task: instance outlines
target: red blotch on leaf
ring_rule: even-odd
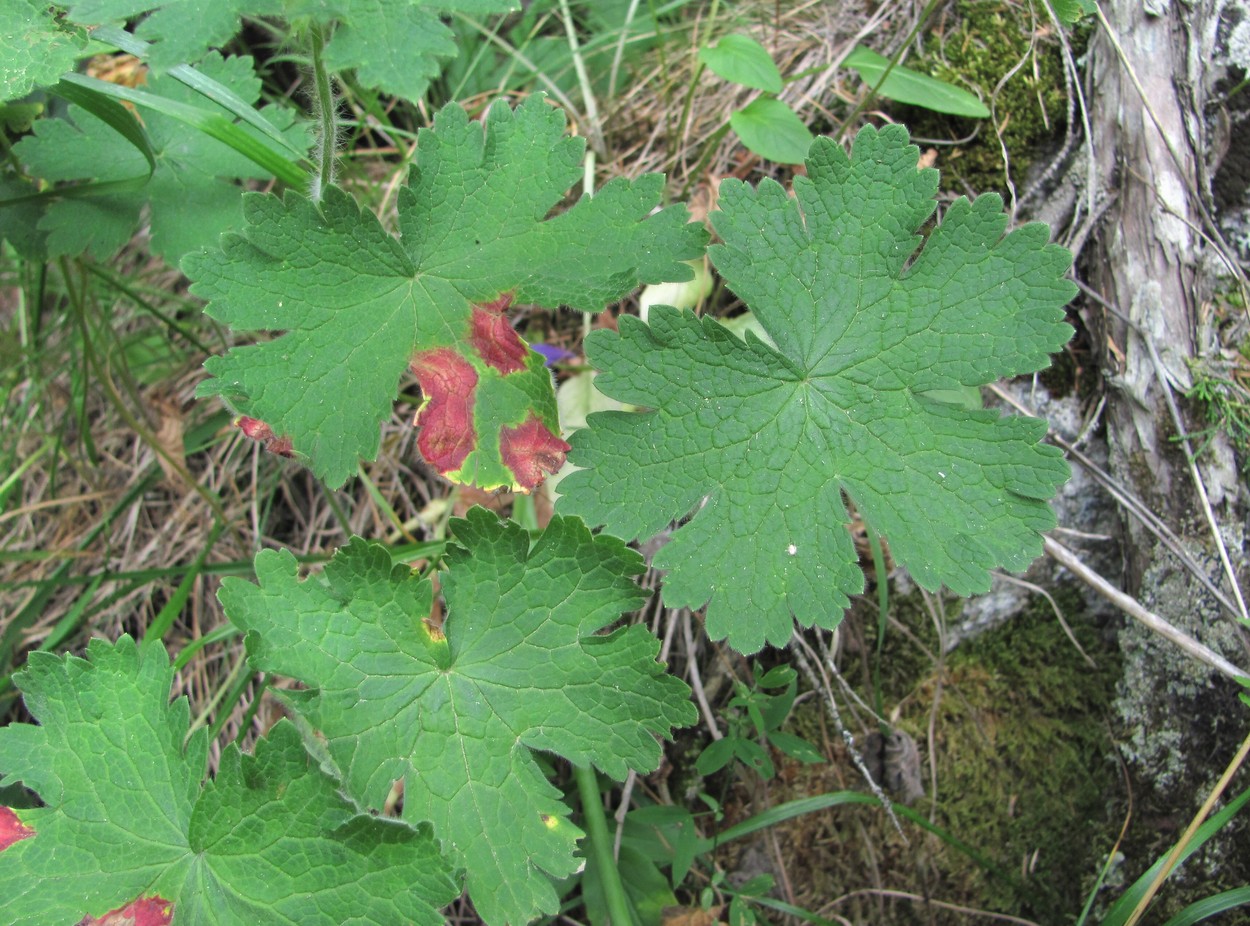
[[[439,348],[417,354],[410,363],[410,368],[417,379],[426,400],[413,421],[422,430],[418,440],[418,448],[424,458],[441,472],[457,470],[478,444],[473,418],[477,373],[469,362],[449,348]]]
[[[557,472],[563,464],[571,446],[552,433],[544,423],[532,414],[518,427],[503,427],[500,432],[500,445],[502,461],[513,474],[518,485],[527,492],[539,486],[549,474]]]
[[[18,818],[14,810],[7,807],[0,806],[0,852],[17,842],[35,835],[35,831],[22,823]]]
[[[494,300],[473,306],[470,325],[470,343],[485,363],[505,375],[525,369],[528,349],[502,313],[511,305],[512,293],[506,293]]]
[[[247,416],[240,416],[233,422],[248,438],[262,443],[267,451],[285,457],[290,458],[294,456],[294,452],[292,439],[286,436],[280,437],[276,436],[270,426],[264,422]]]
[[[87,917],[80,921],[78,926],[169,926],[173,917],[173,904],[158,896],[137,899],[126,906],[109,912],[99,918]]]

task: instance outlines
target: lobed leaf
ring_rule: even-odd
[[[61,74],[72,69],[78,57],[85,53],[88,35],[84,29],[65,22],[51,12],[47,3],[34,0],[6,0],[0,7],[0,102],[22,98],[36,87],[55,83]]]
[[[48,204],[38,227],[47,234],[47,248],[50,256],[75,255],[88,251],[105,258],[125,244],[137,230],[144,205],[150,206],[152,250],[175,264],[185,253],[214,243],[222,232],[242,222],[238,178],[267,177],[253,163],[214,139],[193,131],[175,119],[159,112],[145,111],[143,122],[152,150],[145,152],[96,116],[73,104],[64,119],[42,119],[34,124],[34,132],[13,147],[31,174],[49,182],[90,181],[103,187],[98,195],[84,189]],[[260,97],[260,83],[248,56],[224,59],[213,53],[202,64],[199,70],[251,103]],[[150,79],[149,91],[164,98],[225,111],[179,82],[167,76]],[[308,148],[307,128],[293,124],[293,112],[266,108],[264,112],[282,128],[293,145]],[[124,181],[135,181],[125,189]]]
[[[389,417],[401,375],[409,369],[423,388],[419,450],[438,471],[457,481],[530,490],[561,465],[567,446],[560,439],[552,384],[541,355],[528,349],[503,314],[513,302],[596,311],[641,283],[691,278],[687,260],[701,255],[706,234],[679,205],[651,214],[662,192],[660,175],[614,181],[559,215],[547,218],[581,174],[582,141],[564,136],[564,115],[535,95],[514,111],[501,101],[490,108],[484,126],[471,122],[462,108],[450,104],[437,115],[433,129],[420,131],[416,167],[399,197],[398,239],[341,191],[331,188],[320,205],[295,194],[248,197],[246,231],[224,239],[221,250],[189,256],[183,265],[211,315],[239,330],[286,330],[273,341],[235,349],[205,365],[216,378],[201,386],[201,395],[222,395],[243,415],[260,420],[308,460],[316,474],[336,488],[378,451],[380,422]]]
[[[69,10],[74,20],[85,23],[118,22],[147,13],[134,32],[153,43],[149,60],[158,71],[203,58],[210,48],[223,48],[239,31],[241,18],[281,15],[296,23],[310,21],[323,28],[333,27],[333,37],[324,52],[327,65],[335,70],[357,69],[361,84],[416,101],[424,95],[430,79],[439,73],[440,61],[456,54],[451,31],[442,19],[452,12],[477,13],[509,12],[519,5],[513,0],[214,0],[209,4],[199,0],[77,0]]]
[[[85,659],[35,652],[16,679],[39,726],[18,723],[0,729],[0,783],[22,782],[40,795],[45,807],[0,811],[0,890],[7,925],[62,926],[111,913],[148,923],[238,923],[291,922],[337,926],[343,923],[443,922],[437,910],[458,893],[429,830],[360,814],[305,750],[292,724],[282,720],[248,757],[228,746],[215,779],[202,785],[208,742],[202,728],[188,739],[189,709],[185,697],[168,703],[174,672],[162,647],[139,647],[125,635],[116,645],[93,639]]]
[[[695,719],[687,687],[657,664],[658,643],[642,625],[627,626],[605,636],[595,633],[645,600],[631,578],[643,570],[642,558],[613,537],[592,535],[578,520],[556,518],[532,546],[526,530],[474,508],[466,520],[453,522],[455,538],[441,582],[447,617],[442,628],[431,625],[432,586],[403,566],[393,567],[387,549],[355,539],[334,556],[322,577],[299,581],[293,555],[264,551],[255,559],[259,585],[227,579],[219,595],[231,620],[247,631],[252,664],[302,681],[309,689],[285,697],[323,736],[350,795],[373,808],[381,807],[397,778],[404,781],[404,818],[430,822],[457,864],[467,869],[467,887],[478,912],[488,923],[521,922],[558,909],[558,896],[547,878],[567,878],[582,864],[572,853],[580,833],[535,759],[535,750],[546,750],[621,780],[629,768],[649,772],[661,756],[654,737]]]
[[[1039,534],[1054,525],[1046,500],[1068,475],[1060,452],[1040,444],[1045,422],[946,405],[925,393],[978,385],[1043,368],[1071,335],[1061,308],[1076,291],[1064,277],[1071,255],[1047,242],[1047,228],[1034,223],[1006,235],[1001,199],[993,195],[953,203],[918,253],[916,229],[934,213],[937,171],[917,169],[918,153],[901,127],[862,129],[849,157],[833,140],[817,139],[791,196],[777,183],[724,182],[713,222],[724,243],[710,249],[715,266],[772,339],[775,349],[748,332],[742,341],[714,321],[656,307],[648,325],[622,317],[619,332],[593,332],[587,343],[588,357],[602,372],[595,385],[611,398],[650,411],[599,413],[573,439],[572,463],[584,468],[561,481],[559,511],[579,515],[623,538],[651,537],[676,520],[679,524],[653,564],[669,571],[662,592],[668,606],[707,607],[707,630],[745,653],[789,641],[794,620],[832,629],[864,582],[849,532],[844,492],[921,585],[969,594],[988,589],[990,568],[1022,569],[1042,550]]]
[[[69,14],[74,21],[92,25],[124,21],[146,14],[135,31],[138,37],[152,41],[153,45],[147,61],[160,71],[179,64],[200,61],[211,48],[222,48],[239,32],[241,16],[255,17],[282,14],[284,0],[213,0],[207,3],[200,0],[76,0],[70,7]]]

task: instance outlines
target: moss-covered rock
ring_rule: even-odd
[[[1110,850],[1119,826],[1110,809],[1120,789],[1118,773],[1109,756],[1108,709],[1119,673],[1118,661],[1095,626],[1081,620],[1078,596],[1062,604],[1081,646],[1096,657],[1097,668],[1091,668],[1076,650],[1046,603],[961,647],[949,659],[937,727],[937,766],[939,822],[955,835],[979,848],[1011,878],[995,877],[944,845],[933,860],[948,880],[984,908],[1027,916],[1043,923],[1070,923],[1081,908],[1104,853]]]
[[[914,136],[954,140],[965,138],[979,128],[973,139],[938,152],[944,184],[961,192],[1005,191],[1004,145],[1009,155],[1011,177],[1018,186],[1025,181],[1030,166],[1040,157],[1058,150],[1065,136],[1068,106],[1061,49],[1048,18],[1036,14],[1033,6],[993,0],[959,0],[928,35],[922,56],[909,60],[909,66],[980,95],[988,104],[991,100],[1002,143],[989,120],[958,119],[912,109],[905,116]]]

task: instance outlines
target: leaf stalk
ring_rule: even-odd
[[[337,116],[332,81],[324,61],[325,34],[320,23],[312,23],[309,28],[311,57],[313,73],[313,105],[318,121],[318,132],[316,148],[316,170],[310,182],[310,197],[315,202],[321,202],[325,187],[334,181],[337,132]]]
[[[591,853],[588,863],[594,865],[602,886],[610,919],[610,926],[634,926],[634,920],[613,853],[613,842],[609,832],[594,767],[574,764],[573,769],[578,788],[584,822],[588,837]]]

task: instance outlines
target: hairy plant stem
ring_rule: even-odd
[[[312,93],[314,110],[318,121],[316,168],[310,184],[310,197],[315,202],[321,202],[325,187],[334,181],[335,158],[337,134],[337,116],[332,81],[324,62],[325,35],[321,24],[313,23],[309,28],[313,83]]]
[[[634,920],[613,854],[613,841],[608,829],[594,767],[574,764],[573,769],[578,788],[585,826],[588,836],[591,852],[589,863],[595,866],[601,882],[610,919],[610,926],[633,926]]]

